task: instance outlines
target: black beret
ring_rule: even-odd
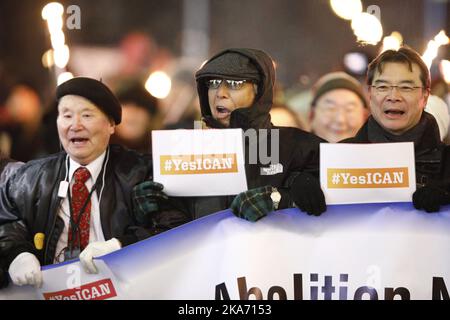
[[[106,85],[99,81],[91,78],[81,77],[76,77],[65,82],[58,86],[56,92],[56,97],[58,101],[63,97],[67,95],[75,95],[83,97],[92,102],[108,116],[114,120],[115,124],[120,124],[122,112],[121,106],[118,100],[112,92]]]

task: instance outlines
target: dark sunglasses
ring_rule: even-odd
[[[234,80],[216,79],[211,79],[206,82],[207,87],[210,89],[218,89],[222,83],[223,82],[225,81],[225,86],[229,89],[234,90],[238,90],[242,88],[247,81],[248,80]]]

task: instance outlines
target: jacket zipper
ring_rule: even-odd
[[[50,231],[49,235],[47,239],[46,247],[44,257],[44,262],[45,264],[47,260],[47,256],[49,248],[49,244],[56,225],[56,221],[58,216],[57,212],[56,212],[53,210],[51,211],[54,212],[54,217],[51,230]],[[53,209],[57,208],[59,206],[54,206],[56,207],[51,209]],[[53,200],[55,200],[54,198]]]
[[[58,216],[57,207],[58,209],[61,201],[61,198],[58,202],[58,197],[59,197],[57,192],[54,191],[57,189],[53,189],[52,201],[50,207],[50,212],[53,212],[54,216],[52,226],[48,237],[46,243],[45,251],[44,256],[44,264],[46,264],[49,247],[49,244],[54,231],[55,225],[56,227],[56,221]],[[53,261],[50,262],[53,263]]]

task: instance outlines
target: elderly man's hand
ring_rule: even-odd
[[[250,221],[254,222],[266,216],[269,212],[274,211],[274,205],[271,196],[273,189],[270,185],[263,187],[252,189],[241,193],[236,196],[231,204],[230,208],[236,216]]]
[[[11,263],[8,271],[12,281],[16,285],[21,286],[26,285],[30,285],[34,286],[38,288],[42,287],[43,279],[40,263],[34,254],[27,252],[25,252],[18,255]]]
[[[105,255],[115,251],[121,249],[121,243],[115,238],[111,239],[107,241],[94,242],[89,243],[87,247],[80,253],[79,259],[82,266],[86,273],[95,274],[99,273],[93,261],[93,258]]]

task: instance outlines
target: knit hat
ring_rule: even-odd
[[[317,81],[313,87],[313,99],[311,104],[313,108],[321,96],[330,91],[337,89],[346,89],[351,91],[358,95],[362,101],[365,108],[368,108],[368,104],[361,83],[353,77],[343,72],[332,72],[334,73],[329,73],[323,76]]]
[[[83,97],[92,102],[108,116],[114,120],[115,124],[119,124],[121,121],[121,116],[122,112],[120,103],[108,87],[100,81],[94,79],[83,77],[76,77],[65,82],[58,86],[56,92],[56,97],[58,101],[63,97],[67,95],[75,95]]]

